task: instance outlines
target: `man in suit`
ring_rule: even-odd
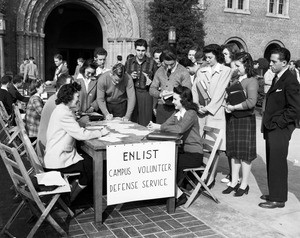
[[[263,128],[264,138],[266,141],[266,159],[269,195],[262,195],[260,198],[267,201],[259,204],[260,207],[265,208],[280,208],[284,207],[287,200],[288,186],[288,169],[287,160],[289,141],[295,128],[295,120],[299,118],[300,106],[300,87],[296,77],[288,69],[288,65],[290,58],[290,52],[285,48],[278,48],[271,53],[270,62],[270,67],[275,76],[272,82],[272,84],[266,96],[266,105],[262,123],[263,123]]]
[[[1,78],[0,83],[1,83],[0,94],[0,101],[2,101],[3,105],[5,108],[8,115],[11,115],[13,111],[13,106],[12,108],[13,101],[12,97],[8,91],[8,86],[12,79],[11,76],[7,75],[5,75]]]
[[[69,73],[69,71],[67,67],[63,62],[63,58],[62,55],[58,54],[57,53],[54,57],[54,62],[56,66],[55,74],[53,79],[53,83],[51,84],[55,85],[57,80],[60,75],[64,74],[68,75]]]

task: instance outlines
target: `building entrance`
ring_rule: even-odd
[[[77,63],[77,58],[81,57],[85,59],[93,58],[93,51],[96,47],[103,46],[103,38],[102,29],[98,19],[90,10],[78,4],[74,4],[67,3],[58,6],[52,10],[47,19],[44,30],[45,34],[45,76],[46,80],[52,80],[54,74],[55,68],[53,61],[53,56],[58,53],[61,54],[68,64],[69,72],[72,76],[74,74]]]

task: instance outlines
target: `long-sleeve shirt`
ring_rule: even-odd
[[[117,85],[113,84],[112,78],[111,71],[109,71],[100,76],[98,80],[97,87],[97,101],[100,109],[105,116],[109,113],[107,109],[106,103],[117,104],[127,101],[127,110],[125,116],[126,118],[130,118],[134,108],[136,99],[135,96],[135,91],[133,83],[131,76],[126,73],[124,74],[122,79]]]
[[[0,91],[0,101],[2,101],[3,105],[5,108],[8,115],[11,115],[13,110],[12,103],[13,105],[13,101],[12,97],[9,92],[5,89],[1,88]]]
[[[136,57],[134,57],[128,60],[125,65],[126,71],[130,76],[132,72],[136,71],[138,76],[137,79],[134,80],[134,84],[136,88],[143,89],[147,89],[146,82],[147,81],[145,75],[142,73],[146,73],[148,76],[150,80],[152,80],[157,69],[157,66],[153,59],[146,56],[145,56],[142,62],[140,63],[137,61]]]
[[[181,65],[177,63],[176,69],[171,73],[169,77],[167,76],[167,72],[165,68],[164,67],[160,67],[156,72],[154,76],[154,78],[149,91],[150,95],[156,98],[159,98],[160,90],[162,91],[165,90],[169,91],[173,91],[173,88],[179,86],[177,85],[181,85],[187,87],[191,89],[192,85],[190,78],[190,75],[186,68]]]
[[[30,99],[27,105],[26,112],[25,120],[26,122],[25,126],[29,137],[37,137],[40,120],[44,104],[40,96],[34,95],[33,95]]]
[[[15,102],[16,104],[17,100],[24,102],[28,102],[29,101],[29,97],[22,96],[18,90],[13,84],[9,84],[8,88],[8,92],[11,94],[13,101],[14,104]]]
[[[161,125],[161,130],[164,131],[176,133],[183,134],[183,148],[184,152],[197,153],[203,153],[203,149],[202,140],[200,136],[199,129],[198,117],[196,111],[192,110],[187,110],[184,114],[182,118],[178,119],[175,111],[172,115],[168,120]]]

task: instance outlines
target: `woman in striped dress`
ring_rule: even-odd
[[[223,194],[228,194],[235,190],[234,196],[238,197],[248,193],[249,189],[248,180],[251,169],[251,162],[257,157],[256,150],[256,122],[254,110],[257,100],[258,83],[254,71],[252,58],[250,54],[245,52],[240,52],[235,55],[235,63],[239,77],[231,83],[227,90],[229,92],[233,88],[240,88],[240,93],[241,97],[235,99],[235,103],[232,102],[234,93],[230,94],[228,92],[228,103],[225,110],[230,114],[227,120],[226,131],[226,142],[227,140],[226,148],[227,156],[231,158],[232,174],[232,178],[231,185],[227,187],[227,189],[223,191]],[[242,179],[241,184],[238,183],[240,167],[242,170]]]

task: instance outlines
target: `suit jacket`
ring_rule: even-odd
[[[28,102],[29,101],[29,97],[22,96],[18,90],[13,84],[9,84],[8,88],[8,92],[11,94],[13,101],[14,104],[15,102],[16,104],[17,100],[24,102]]]
[[[78,122],[76,121],[74,113],[65,104],[61,103],[62,104],[57,105],[51,115],[47,131],[47,135],[46,152],[44,158],[44,166],[47,168],[57,169],[58,168],[65,168],[71,165],[75,164],[79,161],[84,159],[77,153],[76,147],[75,140],[87,140],[100,137],[102,133],[97,130],[91,131],[79,126]]]
[[[296,75],[291,74],[290,70],[286,70],[275,84],[274,79],[271,87],[266,95],[266,104],[265,111],[263,117],[263,124],[265,128],[270,130],[278,128],[284,129],[290,125],[295,125],[295,120],[299,119],[300,107],[300,87]]]
[[[197,90],[197,87],[201,88],[201,81],[203,81],[207,87],[211,100],[205,107],[208,111],[208,113],[203,120],[200,120],[201,125],[200,126],[200,130],[203,130],[204,124],[209,126],[218,128],[223,129],[223,133],[222,140],[220,147],[221,150],[226,150],[226,124],[224,104],[225,104],[225,88],[227,87],[231,77],[231,70],[229,67],[219,64],[218,68],[213,75],[211,75],[208,67],[200,68],[197,73],[197,76],[194,82],[192,90],[194,102],[199,105],[199,97],[198,92],[202,90]]]
[[[4,89],[0,88],[0,101],[2,101],[3,105],[5,108],[8,115],[11,115],[13,110],[12,103],[13,105],[13,101],[12,97],[8,91]]]
[[[56,68],[54,77],[53,81],[56,82],[58,77],[63,74],[68,75],[69,75],[69,71],[68,67],[63,64],[61,66],[57,66],[60,68],[58,69]]]
[[[85,83],[84,83],[82,74],[79,74],[76,81],[81,85],[80,95],[79,97],[80,103],[80,107],[79,111],[85,112],[87,110],[92,106],[94,109],[94,111],[98,111],[99,109],[99,107],[97,101],[97,80],[91,80],[88,86],[88,90],[86,90],[86,88]]]

